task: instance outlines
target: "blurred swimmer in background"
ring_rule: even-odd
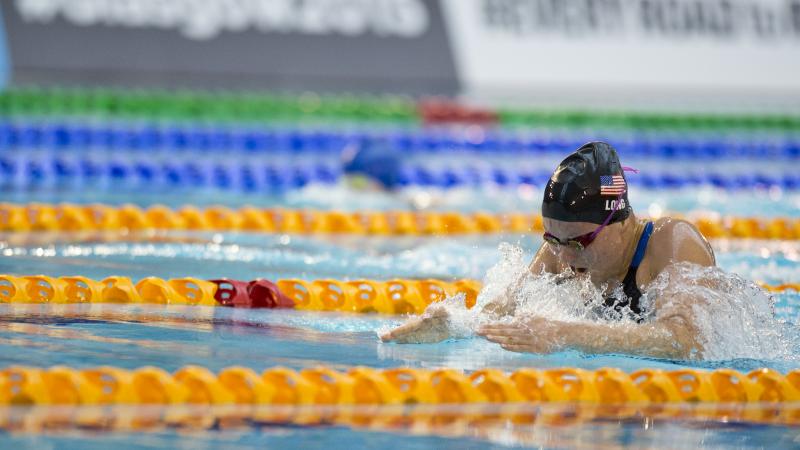
[[[350,146],[343,151],[343,160],[344,182],[346,189],[369,193],[375,196],[384,196],[387,203],[395,203],[399,197],[411,210],[424,210],[441,205],[443,201],[440,195],[428,189],[415,189],[409,185],[410,174],[405,171],[404,162],[408,156],[398,152],[396,146],[382,139],[369,139]]]

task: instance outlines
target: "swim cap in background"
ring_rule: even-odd
[[[617,209],[609,223],[619,222],[627,218],[632,211],[628,201],[627,184],[616,150],[609,144],[601,142],[590,142],[581,147],[562,161],[556,169],[547,184],[542,205],[542,216],[568,222],[586,222],[602,224],[613,210]],[[617,199],[620,199],[620,205],[616,206]]]
[[[343,170],[346,175],[359,175],[367,178],[387,189],[392,189],[400,186],[400,170],[402,166],[403,156],[392,147],[387,141],[379,139],[371,139],[348,147],[343,153]]]

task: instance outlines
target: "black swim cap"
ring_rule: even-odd
[[[609,224],[625,220],[631,212],[627,194],[627,183],[616,151],[611,145],[601,142],[590,142],[581,147],[561,162],[546,185],[542,207],[542,216],[568,222],[586,222],[602,224],[613,210],[617,208]],[[620,199],[620,204],[616,206],[617,199]]]

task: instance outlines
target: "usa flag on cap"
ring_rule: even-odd
[[[625,192],[626,188],[626,184],[624,179],[622,175],[605,175],[600,177],[600,195],[610,195],[617,196]]]

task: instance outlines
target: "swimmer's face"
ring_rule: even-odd
[[[592,243],[582,250],[577,249],[567,245],[557,245],[546,243],[563,263],[573,268],[575,272],[580,273],[588,271],[604,273],[612,269],[613,261],[621,252],[623,242],[620,222],[604,227],[597,235]],[[563,242],[575,237],[591,233],[597,229],[599,225],[586,222],[566,222],[548,218],[542,218],[545,231],[556,237]]]

